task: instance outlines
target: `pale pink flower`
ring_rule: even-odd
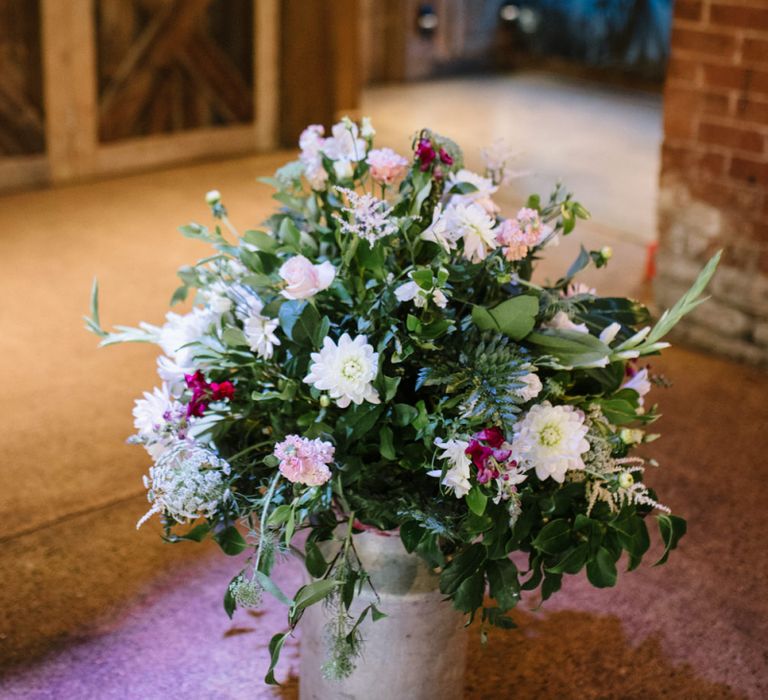
[[[293,483],[299,483],[311,486],[318,486],[323,484],[331,478],[331,473],[328,465],[333,461],[335,449],[331,443],[323,441],[318,438],[313,440],[296,435],[288,435],[283,441],[275,445],[274,454],[280,461],[279,470],[283,476]]]
[[[403,178],[407,171],[409,163],[406,159],[389,148],[371,150],[368,155],[366,161],[370,167],[371,178],[382,185],[391,185]]]
[[[298,255],[291,258],[282,265],[279,271],[279,275],[288,285],[280,292],[285,298],[293,300],[304,299],[311,297],[330,286],[334,279],[336,272],[332,264],[326,261],[320,264],[314,264],[308,259],[302,255]]]
[[[527,256],[531,249],[540,244],[551,234],[552,228],[542,222],[537,211],[529,208],[521,208],[514,219],[504,220],[495,230],[496,240],[502,247],[502,251],[506,259],[511,262],[523,259]]]

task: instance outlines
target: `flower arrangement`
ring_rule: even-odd
[[[227,554],[252,553],[225,591],[225,610],[259,605],[265,592],[288,607],[288,630],[272,638],[269,683],[284,640],[309,606],[328,600],[336,612],[329,674],[343,677],[353,669],[362,618],[386,614],[373,604],[353,618],[349,606],[369,579],[355,552],[353,534],[364,527],[398,532],[406,551],[419,553],[440,576],[440,589],[454,606],[485,626],[513,627],[509,614],[524,591],[538,590],[543,601],[560,589],[563,576],[584,570],[594,587],[614,586],[619,558],[626,551],[630,570],[637,567],[650,545],[647,523],[654,512],[664,547],[662,564],[686,531],[685,521],[660,504],[644,477],[645,460],[630,453],[655,437],[644,430],[658,415],[644,400],[656,378],[640,360],[665,348],[664,336],[700,299],[720,256],[711,259],[690,291],[653,325],[644,305],[625,298],[603,298],[574,279],[586,266],[605,266],[611,251],[582,251],[561,278],[545,287],[531,281],[539,255],[589,214],[559,186],[546,201],[535,195],[514,215],[504,219],[492,197],[508,178],[507,159],[490,153],[485,176],[467,170],[457,144],[426,129],[416,136],[410,158],[373,146],[374,128],[344,119],[326,136],[321,126],[309,126],[300,137],[301,156],[267,179],[281,208],[258,229],[237,233],[217,191],[206,195],[216,226],[185,225],[180,232],[212,245],[213,255],[181,270],[173,304],[194,296],[194,306],[185,314],[168,313],[165,324],[103,330],[95,284],[88,326],[106,345],[135,341],[155,343],[163,350],[156,364],[162,384],[136,402],[134,442],[145,446],[154,463],[145,479],[151,508],[138,524],[158,513],[168,542],[213,538]],[[289,596],[270,578],[277,559],[289,550],[302,556],[313,581]],[[518,570],[510,554],[527,553],[527,570]]]

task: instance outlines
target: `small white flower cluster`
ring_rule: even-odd
[[[165,513],[175,521],[182,522],[200,517],[211,517],[228,495],[227,477],[231,471],[230,465],[206,447],[192,441],[178,442],[163,453],[154,466],[150,468],[148,477],[144,476],[144,484],[148,491],[148,500],[153,506],[137,524],[137,529],[155,513]]]
[[[372,246],[381,238],[397,233],[398,227],[395,221],[390,220],[391,210],[388,203],[370,194],[361,195],[347,188],[337,188],[338,191],[345,194],[350,205],[341,209],[350,216],[351,221],[346,221],[342,216],[335,214],[334,216],[339,223],[343,232],[353,234],[365,240]]]
[[[456,498],[462,498],[471,490],[470,473],[471,460],[466,453],[469,444],[466,440],[452,439],[445,441],[440,438],[435,438],[435,445],[444,451],[438,455],[438,459],[447,460],[450,465],[443,476],[443,470],[432,470],[428,472],[428,476],[443,477],[441,483],[448,488],[452,489]]]
[[[431,300],[434,304],[440,308],[445,308],[448,302],[448,298],[445,292],[436,285],[426,289],[423,288],[413,280],[399,286],[394,293],[400,303],[412,301],[415,307],[420,308],[426,308]]]

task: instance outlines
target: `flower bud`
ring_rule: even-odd
[[[613,249],[609,246],[605,246],[600,249],[600,254],[605,261],[610,260],[613,255]]]
[[[320,407],[325,408],[330,407],[331,401],[330,397],[326,394],[322,394],[319,399]]]
[[[626,489],[630,487],[634,484],[634,478],[632,474],[628,472],[622,472],[619,477],[619,484],[621,488]]]
[[[206,193],[205,198],[206,203],[210,206],[215,206],[221,202],[221,195],[220,191],[216,190],[212,190]]]

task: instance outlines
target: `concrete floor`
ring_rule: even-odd
[[[145,508],[140,479],[148,464],[143,452],[122,442],[130,432],[132,399],[155,382],[153,349],[138,346],[96,350],[95,339],[80,328],[91,280],[97,274],[103,289],[102,317],[106,324],[161,320],[178,266],[206,253],[205,248],[176,234],[174,227],[191,219],[208,221],[201,195],[213,187],[219,188],[238,228],[254,227],[271,210],[270,190],[254,181],[284,161],[287,154],[273,154],[0,198],[0,297],[4,298],[0,343],[6,378],[0,412],[2,424],[3,483],[0,505],[0,698],[162,698],[171,694],[205,698],[296,697],[296,643],[292,644],[278,674],[290,682],[279,693],[260,685],[269,637],[282,626],[282,610],[227,620],[219,600],[236,564],[208,547],[162,544],[155,523],[137,534],[132,527]],[[617,590],[594,592],[577,576],[543,613],[519,612],[521,631],[494,637],[487,651],[473,641],[467,698],[762,698],[768,694],[766,659],[768,603],[763,492],[768,435],[755,429],[767,420],[764,402],[768,379],[754,370],[674,348],[660,365],[676,385],[657,397],[666,415],[659,426],[665,437],[653,451],[666,467],[653,478],[671,506],[690,517],[690,534],[666,570],[647,568],[626,576]],[[644,239],[638,228],[626,235],[606,210],[578,237],[555,249],[544,273],[554,275],[571,260],[579,241],[591,246],[613,244],[617,256],[606,272],[585,278],[605,293],[643,294]],[[588,130],[568,142],[607,163],[648,159],[645,148]],[[583,192],[580,170],[593,178],[591,208],[605,199],[601,186],[618,198],[632,195],[639,165],[628,176],[595,174],[589,160],[570,159],[575,190]],[[386,90],[377,90],[366,97],[384,139],[407,126],[405,112],[387,105]],[[445,131],[462,142],[485,143],[468,115],[463,123],[453,113]],[[465,102],[476,105],[485,92],[465,82]],[[296,565],[288,563],[279,574],[287,587],[298,579]],[[419,91],[433,107],[443,91],[426,84]],[[546,159],[525,163],[520,167],[547,173]],[[500,200],[514,207],[520,197],[514,190]],[[451,115],[447,102],[432,124]],[[391,91],[392,105],[409,101]],[[409,106],[408,120],[425,121]],[[550,143],[565,139],[555,128]],[[627,200],[616,211],[638,206]]]
[[[366,91],[361,110],[372,117],[382,143],[404,153],[410,146],[410,135],[426,126],[456,140],[463,148],[468,166],[482,170],[481,149],[502,138],[517,155],[514,168],[527,174],[512,182],[504,196],[511,204],[520,202],[533,192],[548,194],[555,183],[561,180],[593,214],[592,226],[620,240],[646,244],[656,240],[656,201],[662,131],[662,95],[633,91],[537,72],[508,75],[451,79],[406,85],[376,87]]]

